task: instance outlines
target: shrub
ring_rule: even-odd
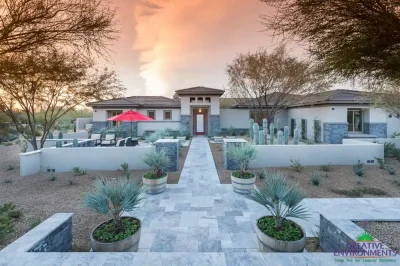
[[[321,179],[319,175],[317,174],[313,174],[310,179],[311,179],[311,183],[315,186],[319,186],[320,184]]]
[[[153,151],[145,155],[144,161],[147,165],[151,167],[151,173],[150,173],[144,176],[147,178],[160,178],[166,175],[163,171],[163,169],[170,163],[169,159],[166,154],[166,150],[163,150],[159,151]]]
[[[276,239],[290,241],[298,240],[302,238],[302,234],[300,229],[295,230],[293,224],[286,218],[292,218],[307,219],[309,216],[305,208],[299,204],[306,196],[298,187],[278,172],[270,172],[262,182],[261,184],[256,186],[255,190],[252,190],[250,194],[245,196],[249,199],[254,201],[266,207],[273,217],[267,220],[264,217],[258,221],[258,227],[265,233]],[[291,230],[290,234],[286,233]]]
[[[382,158],[380,158],[374,157],[377,161],[379,165],[379,169],[385,169],[384,162]]]
[[[145,138],[146,142],[153,144],[154,143],[158,140],[163,138],[164,136],[158,132],[155,132],[151,134]]]
[[[121,163],[121,168],[124,174],[127,172],[128,172],[128,167],[129,169],[128,163],[123,163],[122,165]]]
[[[5,178],[4,183],[8,184],[12,183],[12,180],[10,179],[6,179]]]
[[[87,171],[79,168],[80,167],[73,167],[72,170],[74,174],[74,176],[79,176],[86,175],[87,173]]]
[[[363,167],[364,164],[360,162],[360,160],[357,161],[359,162],[355,165],[353,165],[353,171],[357,176],[362,177],[364,174],[365,173]]]
[[[228,156],[232,158],[239,166],[240,170],[240,175],[244,176],[247,169],[249,163],[257,158],[257,151],[254,147],[254,146],[248,143],[245,143],[238,146],[232,147],[228,150]]]
[[[321,171],[327,172],[331,171],[331,164],[330,163],[327,165],[321,165],[320,168]]]
[[[4,238],[9,234],[15,231],[15,219],[18,219],[22,216],[22,212],[19,210],[17,210],[15,205],[11,203],[6,203],[1,206],[0,207],[0,242],[3,242]]]
[[[18,139],[20,140],[17,140],[17,144],[19,145],[21,153],[26,153],[28,148],[28,141],[24,139],[22,140]]]
[[[266,175],[266,174],[265,170],[260,170],[262,171],[257,172],[257,174],[260,179],[261,180],[265,179]]]
[[[293,170],[297,172],[301,172],[303,170],[303,166],[301,165],[300,160],[290,160],[292,164],[292,165],[289,167]]]
[[[384,144],[384,157],[395,157],[398,153],[398,152],[397,148],[396,148],[394,143],[387,142],[385,143]]]
[[[216,131],[215,129],[215,136],[222,136],[222,130],[221,129],[217,129]]]
[[[228,128],[227,132],[228,130],[228,135],[231,136],[235,136],[236,135],[235,132],[235,128],[232,126],[229,128]]]
[[[390,167],[388,167],[387,170],[390,175],[395,175],[396,174],[396,170],[394,168]]]
[[[50,172],[49,176],[49,180],[51,181],[55,181],[57,178],[56,174],[54,172]]]
[[[84,207],[91,209],[98,213],[112,216],[112,223],[108,224],[103,224],[103,228],[99,226],[99,232],[94,231],[95,238],[110,242],[121,240],[133,234],[139,229],[140,225],[138,222],[134,223],[129,223],[123,222],[122,213],[125,212],[132,213],[143,199],[143,193],[142,186],[139,182],[135,182],[125,179],[115,179],[111,180],[102,178],[94,181],[95,191],[91,194],[85,194],[83,202]]]
[[[7,171],[11,171],[15,169],[15,167],[11,165],[8,165],[7,170]]]

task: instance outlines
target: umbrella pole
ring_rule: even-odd
[[[133,137],[132,134],[133,129],[132,128],[133,124],[131,120],[131,139]]]

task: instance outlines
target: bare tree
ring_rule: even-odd
[[[106,69],[100,70],[94,68],[94,63],[86,58],[82,58],[77,52],[73,53],[63,52],[55,49],[47,54],[31,52],[3,56],[3,60],[0,63],[0,110],[6,113],[12,120],[16,127],[17,131],[31,143],[34,149],[42,148],[49,132],[60,117],[76,107],[88,101],[108,99],[118,97],[124,94],[125,90],[120,83],[114,72]],[[37,129],[36,116],[40,112],[44,112],[43,134],[40,140],[40,146],[38,148],[35,133]],[[27,126],[22,122],[19,116],[22,112],[26,116]]]
[[[115,10],[111,8],[109,2],[105,0],[0,0],[0,56],[10,53],[17,53],[35,51],[56,46],[60,48],[74,49],[76,51],[80,50],[80,55],[84,56],[93,52],[100,54],[105,53],[107,44],[115,39],[117,31],[114,27],[116,23],[115,14]]]
[[[326,90],[329,86],[329,82],[322,77],[309,62],[290,56],[286,51],[285,46],[281,45],[269,54],[266,50],[260,50],[254,53],[240,54],[232,63],[227,66],[227,73],[229,77],[229,85],[228,92],[238,103],[244,107],[248,107],[255,116],[256,121],[260,121],[264,118],[268,118],[268,123],[272,122],[276,114],[287,108],[288,104],[292,103],[298,100],[300,96],[312,92]]]

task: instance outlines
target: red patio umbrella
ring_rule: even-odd
[[[132,122],[143,121],[148,121],[153,120],[152,118],[135,111],[132,110],[125,112],[107,119],[110,121],[130,121],[131,123],[131,138],[132,136]]]

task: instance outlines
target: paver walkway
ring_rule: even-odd
[[[179,183],[175,185],[168,185],[167,190],[159,195],[149,195],[144,203],[134,215],[142,220],[142,234],[138,251],[147,252],[223,252],[252,251],[257,252],[257,238],[253,229],[256,219],[268,213],[264,207],[245,198],[241,195],[234,193],[230,184],[220,184],[208,141],[206,137],[194,137],[192,141],[182,172]],[[367,219],[371,218],[400,219],[400,199],[305,199],[305,205],[313,213],[309,221],[297,220],[305,229],[308,236],[314,236],[318,230],[319,220],[319,214],[324,213],[339,218]]]

